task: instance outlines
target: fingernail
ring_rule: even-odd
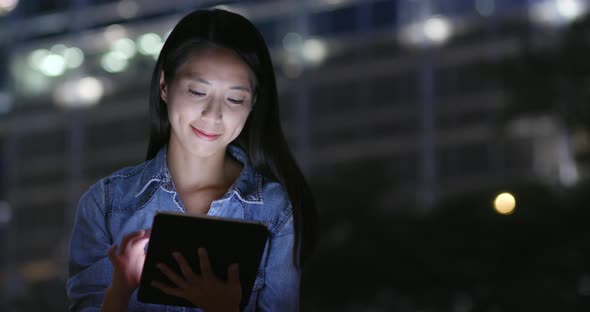
[[[174,258],[178,258],[180,255],[180,253],[178,252],[173,252],[172,254]]]

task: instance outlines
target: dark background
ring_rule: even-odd
[[[260,28],[271,49],[280,91],[281,118],[289,141],[316,194],[321,218],[321,244],[302,277],[303,311],[586,311],[590,306],[589,221],[590,97],[590,3],[582,0],[410,0],[220,1],[0,0],[0,247],[0,311],[64,311],[66,307],[67,248],[74,210],[80,196],[93,182],[120,168],[143,162],[148,140],[148,85],[159,43],[181,17],[193,9],[218,6],[244,14]],[[494,210],[494,198],[504,191],[516,197],[516,209],[505,215]],[[139,51],[141,42],[154,51]]]

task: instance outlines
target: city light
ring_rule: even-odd
[[[516,205],[516,201],[514,196],[509,193],[505,192],[496,196],[495,200],[494,201],[494,208],[497,213],[505,215],[509,215],[513,213]]]
[[[53,45],[50,50],[44,49],[37,49],[29,53],[27,60],[29,66],[34,70],[42,73],[47,76],[52,77],[60,76],[69,68],[77,68],[84,62],[84,55],[82,50],[76,47],[68,47],[62,44]]]
[[[66,69],[66,65],[64,57],[58,54],[51,53],[43,57],[39,65],[39,70],[45,75],[50,77],[54,77],[62,75]]]
[[[158,35],[154,33],[147,33],[140,36],[137,40],[137,44],[138,50],[141,54],[146,55],[158,55],[163,45],[162,38]]]
[[[67,47],[66,45],[59,43],[61,44],[56,44],[51,47],[50,50],[53,54],[56,54],[63,55],[65,50],[67,49]]]
[[[557,11],[560,15],[569,20],[573,20],[580,16],[584,12],[584,8],[580,0],[556,0],[556,5]]]
[[[299,34],[295,32],[289,32],[282,38],[282,46],[289,55],[287,57],[284,66],[286,68],[285,72],[289,72],[291,77],[296,77],[301,74],[300,69],[302,60],[309,65],[316,65],[322,62],[325,58],[327,54],[327,47],[324,41],[313,38],[305,39]]]
[[[304,41],[303,46],[301,51],[303,59],[307,62],[314,65],[321,63],[325,58],[327,53],[327,49],[326,44],[322,41],[318,39],[308,39]]]
[[[65,57],[66,66],[69,68],[76,68],[80,66],[83,62],[84,60],[84,54],[82,50],[76,47],[70,47],[65,49],[63,53],[64,59]]]
[[[547,0],[530,5],[530,14],[532,19],[538,23],[550,26],[562,26],[575,20],[584,14],[588,10],[588,5],[586,1],[578,0]]]
[[[18,0],[0,0],[0,16],[6,15],[8,14],[15,9],[18,4]]]
[[[103,83],[102,85],[101,81],[93,77],[86,77],[79,80],[77,86],[78,95],[82,103],[87,104],[93,104],[97,103],[99,99],[103,96],[104,90]]]
[[[400,29],[399,36],[400,41],[404,44],[411,47],[427,47],[444,44],[453,34],[453,28],[450,20],[444,16],[438,15],[434,15],[424,20],[409,24],[404,26]]]
[[[10,63],[10,68],[11,74],[15,81],[15,92],[28,96],[35,96],[46,92],[51,89],[51,82],[49,78],[40,72],[39,68],[34,68],[31,63],[35,62],[36,57],[31,56],[35,54],[33,52],[27,57],[13,57]],[[42,56],[38,61],[40,66]],[[44,54],[43,52],[39,52],[40,54]]]
[[[111,46],[111,50],[119,52],[123,55],[128,59],[133,57],[136,53],[136,46],[134,41],[128,38],[119,38],[121,39],[117,39]]]
[[[110,73],[118,73],[123,71],[127,68],[128,64],[128,60],[125,54],[121,52],[117,51],[110,51],[101,57],[101,65],[104,70]]]
[[[423,28],[424,33],[425,37],[435,44],[439,44],[445,42],[451,35],[452,30],[451,25],[448,19],[441,16],[433,16],[425,21]]]
[[[68,109],[70,108],[87,107],[97,104],[104,94],[104,87],[101,81],[93,77],[87,77],[77,80],[66,81],[57,88],[54,93],[54,100],[58,106]]]
[[[118,24],[114,24],[109,26],[104,30],[103,35],[106,41],[110,43],[115,41],[121,38],[125,38],[127,36],[127,32],[126,28]]]
[[[40,70],[41,66],[41,64],[46,56],[50,54],[50,51],[45,49],[37,49],[30,53],[28,58],[28,62],[30,67],[36,70]]]

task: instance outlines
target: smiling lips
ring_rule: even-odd
[[[192,129],[195,134],[202,139],[208,141],[213,141],[220,137],[220,134],[211,134],[203,131],[191,126]]]

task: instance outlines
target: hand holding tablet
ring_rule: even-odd
[[[150,284],[156,288],[169,295],[185,299],[196,306],[203,307],[205,311],[214,310],[220,310],[221,306],[223,311],[230,311],[240,305],[241,299],[241,288],[239,276],[239,271],[237,263],[230,265],[227,274],[227,281],[220,280],[212,271],[210,262],[205,248],[199,248],[198,252],[201,274],[194,273],[190,265],[186,259],[181,253],[176,252],[172,254],[180,267],[181,275],[179,275],[169,267],[162,263],[155,266],[164,273],[168,279],[174,283],[176,287],[171,287],[159,281],[154,281]]]
[[[268,236],[268,231],[265,224],[241,220],[204,216],[195,216],[178,213],[159,213],[155,216],[139,288],[138,297],[141,302],[193,307],[206,307],[206,305],[223,305],[245,307],[248,302],[254,282],[256,278]]]

